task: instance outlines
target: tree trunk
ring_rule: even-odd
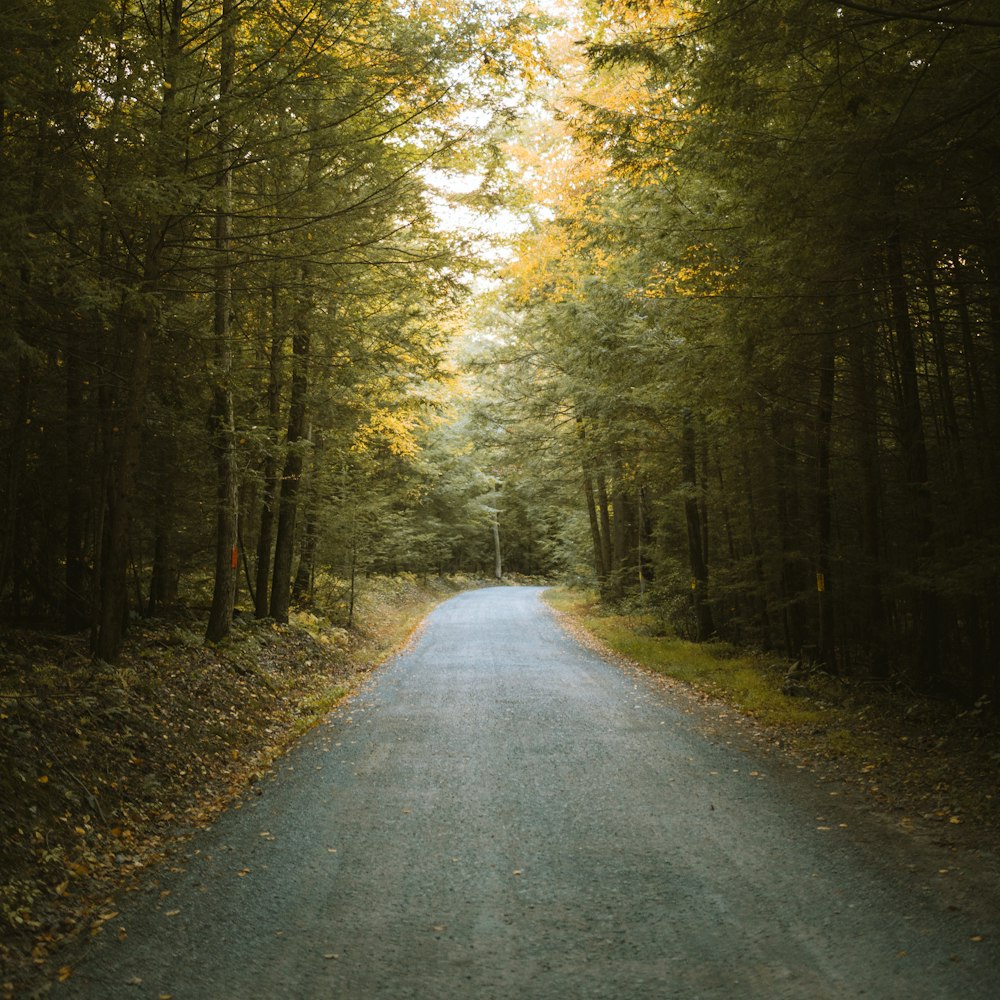
[[[861,547],[864,559],[859,569],[862,616],[861,636],[870,658],[870,673],[873,678],[885,679],[890,671],[885,645],[886,615],[882,581],[881,480],[879,473],[878,434],[878,418],[874,380],[869,355],[875,340],[875,326],[863,304],[865,315],[862,323],[851,330],[849,342],[850,377],[856,425],[856,449],[861,481]],[[868,293],[862,290],[863,301]]]
[[[936,380],[941,409],[944,433],[951,469],[957,480],[958,492],[962,497],[966,495],[964,459],[952,380],[952,371],[948,355],[945,329],[938,297],[938,283],[931,249],[925,246],[925,278],[928,312],[936,373]]]
[[[152,342],[160,323],[159,282],[159,259],[163,235],[162,229],[151,237],[148,245],[141,293],[133,308],[125,310],[122,320],[129,327],[121,333],[123,362],[119,381],[125,388],[125,404],[115,402],[111,404],[107,485],[97,586],[99,594],[92,645],[93,654],[97,659],[111,663],[117,661],[123,640],[127,610],[127,578],[132,499],[135,492],[145,411]]]
[[[314,502],[310,502],[306,510],[305,525],[298,565],[292,588],[292,600],[297,602],[306,598],[311,593],[314,575],[315,559],[318,537],[317,513]]]
[[[67,631],[73,633],[86,628],[89,622],[90,597],[88,591],[85,551],[86,545],[86,526],[89,496],[85,481],[86,463],[80,463],[87,453],[84,431],[84,388],[85,380],[79,345],[71,343],[65,349],[66,405],[66,478],[65,492],[66,514],[65,545],[65,622]]]
[[[912,506],[912,519],[918,562],[914,568],[918,575],[927,573],[934,549],[930,490],[928,480],[928,464],[917,370],[915,344],[906,285],[901,236],[897,225],[889,235],[886,244],[886,260],[900,381],[899,439]],[[931,686],[937,681],[940,667],[940,606],[928,579],[916,583],[913,634],[915,647],[914,660],[918,681],[924,686]]]
[[[582,479],[585,501],[587,508],[594,554],[595,571],[599,584],[603,587],[610,571],[610,563],[606,556],[605,539],[602,534],[595,497],[594,479],[590,467],[589,460],[584,453],[582,461]],[[577,416],[577,430],[581,443],[585,442],[586,436],[582,418]]]
[[[609,510],[609,501],[606,482],[604,475],[599,473],[596,477],[598,508],[598,514],[600,523],[601,551],[602,563],[606,568],[605,580],[610,583],[613,566],[611,537],[612,539],[611,520]]]
[[[265,460],[263,474],[263,493],[257,549],[255,600],[255,617],[259,619],[266,618],[270,612],[268,599],[275,510],[278,487],[278,462],[276,452],[280,412],[281,362],[284,337],[278,322],[278,296],[276,280],[271,287],[271,321],[272,327],[269,360],[269,374],[267,395],[269,423],[274,435]]]
[[[495,559],[494,575],[496,580],[501,580],[503,575],[501,542],[498,517],[498,513],[494,512],[492,528],[494,541]]]
[[[627,583],[632,578],[632,570],[637,569],[636,515],[633,497],[618,446],[614,448],[615,473],[613,483],[612,508],[614,514],[613,525],[613,563],[612,568],[617,594],[624,594]]]
[[[781,555],[781,568],[780,579],[786,655],[793,658],[802,656],[805,639],[805,624],[803,610],[806,584],[798,542],[799,528],[799,502],[796,469],[796,445],[795,430],[790,418],[778,405],[772,410],[772,430],[774,449],[775,504]]]
[[[157,476],[156,507],[154,518],[154,541],[153,562],[147,612],[152,616],[176,600],[179,575],[179,567],[176,550],[176,506],[175,471],[177,464],[177,437],[169,435],[162,464]]]
[[[4,593],[9,583],[12,591],[12,611],[15,618],[19,615],[20,574],[22,561],[18,556],[23,533],[19,530],[22,503],[21,492],[21,481],[24,470],[26,450],[26,431],[31,402],[31,377],[30,364],[26,356],[19,358],[17,373],[11,435],[6,454],[7,463],[4,480],[6,503],[3,513],[2,537],[0,537],[0,594]]]
[[[817,407],[817,537],[816,587],[819,613],[818,654],[820,664],[831,673],[837,673],[834,627],[834,610],[831,595],[831,538],[832,508],[830,474],[830,458],[835,380],[835,347],[832,333],[823,336],[823,351],[819,360],[819,385]]]
[[[308,326],[307,306],[303,305],[292,340],[292,366],[291,393],[286,441],[287,449],[281,480],[277,531],[275,544],[273,576],[269,609],[270,617],[283,622],[288,620],[291,592],[291,576],[298,498],[303,466],[301,442],[305,439],[307,405],[308,371],[310,336]]]
[[[697,640],[702,641],[714,634],[714,622],[708,598],[708,570],[707,555],[703,546],[703,535],[697,476],[697,456],[695,432],[691,412],[685,408],[683,415],[681,451],[685,518],[687,530],[692,604],[695,619]]]
[[[617,462],[613,481],[611,503],[613,515],[613,533],[612,537],[613,549],[611,571],[615,593],[619,595],[623,594],[629,560],[629,534],[631,516],[629,503],[624,484],[621,463]]]
[[[213,599],[206,631],[206,641],[219,642],[229,634],[232,622],[238,566],[238,479],[236,461],[235,419],[232,389],[233,371],[233,347],[231,338],[232,282],[230,251],[232,220],[232,174],[233,160],[230,115],[227,107],[235,66],[235,0],[223,0],[218,128],[219,136],[219,160],[217,182],[218,202],[215,217],[214,330],[215,367],[211,421],[216,459],[217,497],[215,563]]]
[[[593,478],[584,465],[583,474],[583,487],[588,514],[593,548],[595,570],[598,581],[602,583],[606,580],[608,573],[608,567],[604,560],[604,544],[602,538],[594,492]]]

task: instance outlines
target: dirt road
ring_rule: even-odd
[[[863,816],[811,776],[705,734],[701,718],[667,690],[606,663],[563,634],[533,588],[497,588],[460,594],[435,611],[410,649],[380,671],[362,694],[304,740],[262,790],[190,843],[182,871],[166,872],[148,893],[123,899],[119,915],[77,960],[72,977],[52,992],[58,998],[213,1000],[345,998],[609,998],[960,998],[966,1000],[999,996],[998,901],[958,871],[939,872],[935,858]]]

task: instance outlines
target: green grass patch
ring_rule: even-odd
[[[302,700],[299,707],[300,717],[296,720],[293,729],[296,735],[301,735],[323,720],[330,712],[355,690],[355,683],[339,683],[325,687],[309,695]]]
[[[740,650],[728,643],[720,642],[695,643],[672,636],[656,635],[657,625],[653,616],[639,613],[623,614],[604,608],[593,593],[553,587],[544,594],[553,609],[570,615],[610,649],[649,670],[683,682],[698,690],[719,698],[767,724],[780,726],[831,725],[837,720],[837,711],[804,698],[787,695],[782,690],[788,666],[756,653]]]

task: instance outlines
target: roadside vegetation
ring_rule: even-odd
[[[91,660],[84,637],[25,630],[6,630],[0,638],[0,888],[0,997],[23,995],[32,979],[58,973],[58,949],[68,938],[99,933],[114,913],[109,901],[113,892],[129,887],[147,866],[228,807],[234,808],[297,736],[311,728],[361,683],[371,669],[404,643],[425,614],[441,599],[476,583],[470,577],[426,578],[402,576],[364,580],[357,593],[352,627],[346,628],[346,586],[335,580],[320,579],[312,609],[293,612],[288,623],[237,616],[228,641],[206,646],[199,633],[200,614],[178,608],[172,614],[139,622],[129,633],[120,661],[113,666]]]
[[[973,846],[996,850],[1000,845],[1000,801],[994,779],[1000,760],[997,719],[985,698],[973,707],[923,697],[910,690],[875,686],[833,676],[813,667],[719,641],[696,642],[680,638],[649,609],[636,604],[613,608],[601,603],[594,591],[566,588],[546,590],[546,599],[562,620],[577,635],[647,671],[685,685],[703,701],[719,706],[722,712],[733,709],[752,721],[746,730],[766,746],[790,754],[798,763],[828,772],[860,788],[870,801],[908,832],[918,823],[936,825]]]

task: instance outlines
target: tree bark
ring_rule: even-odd
[[[492,528],[494,542],[495,560],[494,574],[497,581],[501,580],[503,576],[502,553],[499,526],[498,517],[498,513],[494,512]]]
[[[837,673],[834,625],[834,609],[831,593],[831,543],[832,509],[830,460],[835,380],[835,348],[833,334],[825,334],[823,338],[823,350],[819,360],[819,383],[817,405],[817,537],[816,586],[819,613],[818,618],[819,626],[817,643],[819,662],[827,671]]]
[[[598,508],[598,513],[600,524],[601,554],[602,564],[606,567],[605,582],[610,583],[613,569],[611,520],[609,510],[609,501],[605,476],[599,472],[596,477],[596,481]]]
[[[124,311],[123,322],[129,325],[121,334],[121,344],[131,344],[131,353],[124,347],[120,381],[125,387],[125,405],[113,403],[109,416],[113,423],[109,430],[109,464],[98,577],[99,595],[91,650],[97,659],[111,663],[118,659],[124,635],[127,610],[127,578],[132,499],[134,495],[140,456],[152,343],[160,324],[159,267],[164,229],[151,235],[147,249],[141,293],[135,297],[134,305]]]
[[[298,498],[303,466],[301,442],[305,439],[306,422],[310,336],[308,326],[307,306],[303,305],[292,340],[292,370],[289,414],[286,438],[287,452],[282,472],[269,613],[272,618],[284,622],[288,620],[291,592],[291,576]]]
[[[886,240],[886,261],[900,382],[899,438],[912,507],[912,519],[918,560],[915,569],[918,576],[927,570],[934,548],[930,490],[928,480],[928,463],[917,369],[915,343],[906,284],[901,235],[897,221]],[[914,663],[919,684],[929,687],[937,683],[940,666],[940,605],[927,579],[917,582],[914,603],[914,632],[915,646]]]
[[[594,485],[593,478],[584,465],[582,477],[584,495],[588,513],[593,549],[595,570],[598,581],[602,582],[606,580],[608,573],[608,567],[604,559],[604,545],[601,533],[594,491]]]
[[[851,331],[849,342],[849,355],[851,392],[856,418],[855,446],[861,478],[861,546],[864,559],[858,571],[863,613],[861,635],[870,659],[869,672],[875,680],[888,677],[889,665],[886,648],[886,616],[882,577],[881,477],[879,473],[878,418],[873,372],[869,357],[877,333],[867,303],[869,289],[862,289],[862,322]]]
[[[271,289],[271,339],[268,366],[269,371],[267,395],[269,423],[274,437],[265,459],[263,474],[263,494],[257,548],[256,583],[255,588],[255,617],[259,619],[266,618],[270,612],[268,600],[276,501],[278,489],[278,460],[274,450],[277,446],[278,429],[280,416],[281,362],[284,337],[278,322],[278,294],[276,280]]]
[[[799,508],[798,481],[796,473],[796,445],[795,430],[788,415],[777,404],[772,411],[772,430],[774,453],[775,504],[780,542],[781,562],[780,580],[786,655],[793,658],[802,656],[805,637],[805,626],[803,604],[806,594],[805,568],[801,564],[798,542],[799,528]]]
[[[318,538],[317,514],[314,503],[310,502],[307,506],[305,520],[305,525],[297,569],[293,583],[291,597],[293,601],[301,601],[310,594],[314,578],[315,560]]]
[[[710,637],[715,631],[713,618],[708,596],[708,568],[707,555],[703,546],[703,534],[697,475],[697,456],[695,432],[691,411],[685,408],[683,415],[681,450],[685,521],[687,530],[689,563],[691,575],[691,596],[696,628],[696,637],[700,642]]]
[[[67,631],[72,633],[87,628],[90,603],[85,553],[86,543],[86,527],[89,495],[85,478],[85,465],[81,468],[81,459],[87,454],[84,433],[84,375],[79,345],[71,343],[65,349],[66,387],[66,484],[65,574],[65,623]]]
[[[206,640],[213,643],[223,640],[231,631],[238,567],[238,480],[236,462],[235,419],[232,387],[233,371],[233,347],[231,338],[232,282],[230,251],[232,220],[232,179],[233,159],[230,115],[228,105],[235,67],[235,0],[223,0],[218,124],[219,142],[219,159],[217,181],[218,203],[215,216],[214,329],[215,366],[211,422],[216,459],[217,497],[215,560],[213,599],[206,631]]]

